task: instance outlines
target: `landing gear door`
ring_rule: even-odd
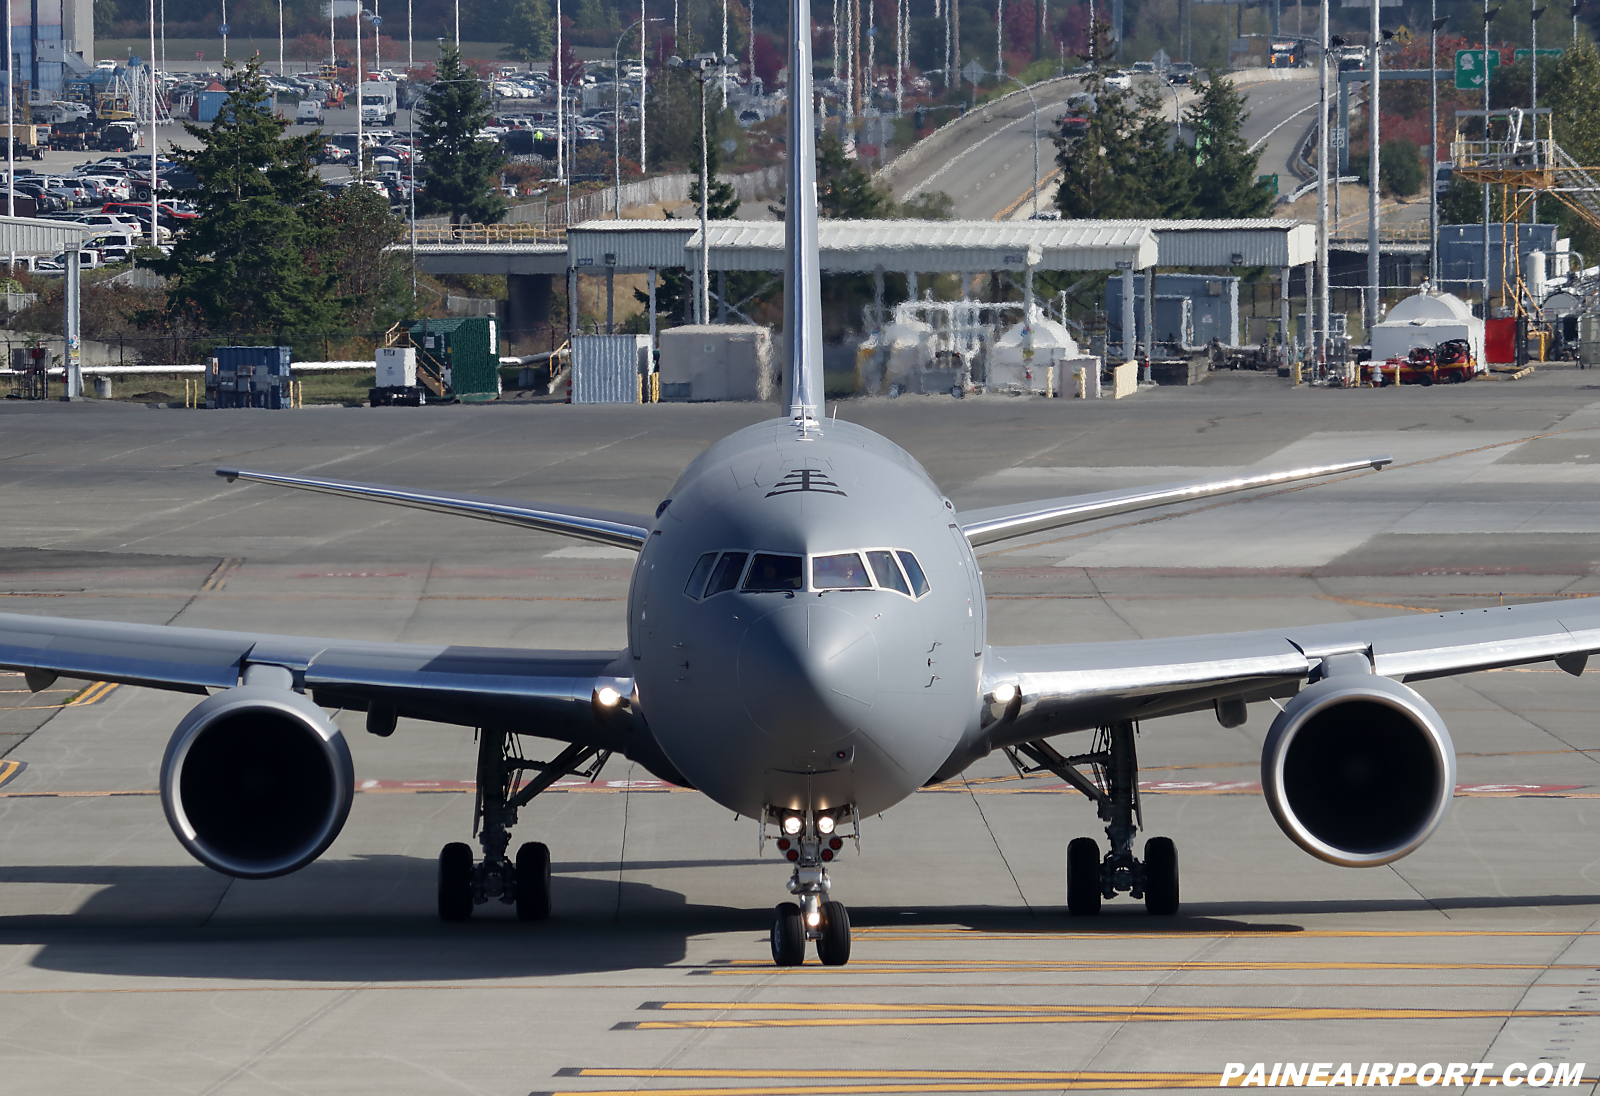
[[[967,581],[968,611],[971,649],[975,657],[981,657],[986,629],[986,609],[981,575],[976,558],[970,543],[957,525],[952,524],[947,527],[956,543],[957,559]]]

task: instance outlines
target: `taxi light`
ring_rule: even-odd
[[[820,833],[824,835],[830,834],[834,831],[835,825],[834,819],[830,816],[826,815],[822,815],[817,820],[817,827]]]
[[[813,910],[806,915],[807,925],[813,928],[819,926],[821,918],[819,911]]]
[[[596,700],[603,707],[610,708],[616,706],[622,697],[619,691],[609,686],[603,686],[596,691]]]
[[[1017,694],[1017,687],[1013,684],[1007,683],[996,687],[992,694],[993,700],[997,703],[1002,705],[1009,704]]]
[[[802,822],[799,816],[793,815],[789,815],[783,821],[783,828],[784,832],[790,835],[796,835],[802,830]]]

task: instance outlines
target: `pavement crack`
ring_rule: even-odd
[[[332,1012],[340,1007],[367,987],[365,983],[336,994],[333,998],[284,1032],[244,1063],[236,1067],[222,1078],[201,1092],[201,1096],[213,1096],[243,1076],[253,1074],[254,1068],[274,1054],[300,1034],[314,1026]]]
[[[963,774],[963,784],[973,804],[976,808],[986,831],[989,835],[1018,895],[1031,918],[1036,917],[1036,913],[1028,900],[1006,855],[983,810],[981,803],[972,789],[969,782]]]

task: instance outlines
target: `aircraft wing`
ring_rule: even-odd
[[[580,507],[551,505],[511,499],[417,490],[314,477],[280,474],[233,468],[218,468],[215,473],[231,482],[242,479],[286,487],[502,523],[638,551],[648,535],[654,519],[640,515]]]
[[[238,685],[252,665],[288,668],[295,680],[320,705],[360,710],[379,708],[397,715],[467,726],[511,726],[540,736],[622,750],[633,718],[626,710],[603,714],[596,709],[596,692],[607,685],[625,696],[631,691],[626,652],[540,650],[363,642],[6,614],[0,614],[0,668],[23,671],[32,689],[46,688],[57,676],[106,681],[201,694]]]
[[[1264,473],[1117,490],[1031,502],[1017,503],[961,512],[956,519],[971,544],[978,546],[1014,537],[1131,512],[1237,492],[1313,479],[1380,469],[1393,462],[1387,455],[1373,458]]]
[[[1552,661],[1570,673],[1581,673],[1588,655],[1600,651],[1600,600],[1582,599],[1226,634],[1104,643],[990,648],[985,671],[985,693],[1010,683],[1020,692],[1013,714],[989,733],[994,748],[1127,720],[1206,709],[1219,699],[1259,700],[1293,695],[1323,659],[1343,655],[1365,656],[1376,674],[1406,682],[1502,667]]]

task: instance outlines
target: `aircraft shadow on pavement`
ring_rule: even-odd
[[[615,877],[618,864],[555,864],[554,910],[546,922],[518,922],[511,906],[492,900],[465,923],[442,924],[435,914],[435,860],[402,856],[377,856],[320,862],[292,876],[262,881],[234,880],[199,866],[0,866],[0,895],[7,885],[35,883],[99,888],[71,913],[0,915],[0,944],[43,944],[31,961],[38,968],[126,976],[393,982],[541,976],[661,967],[683,962],[689,936],[735,931],[766,932],[771,911],[692,904],[678,891]],[[627,873],[699,862],[628,862]],[[563,874],[566,870],[612,872],[611,879]]]

